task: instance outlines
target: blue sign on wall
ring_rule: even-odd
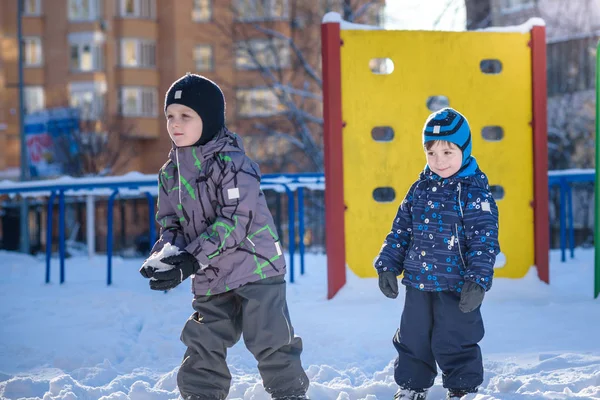
[[[77,142],[73,139],[77,136],[79,129],[79,109],[62,107],[47,109],[32,113],[25,116],[24,128],[29,160],[30,174],[31,178],[56,176],[66,173],[67,164],[71,163],[78,150]]]

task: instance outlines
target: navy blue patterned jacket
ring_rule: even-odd
[[[404,272],[402,283],[425,291],[455,291],[460,292],[465,280],[476,282],[487,290],[491,289],[495,259],[500,250],[498,240],[498,210],[490,191],[486,175],[475,166],[469,176],[455,176],[445,179],[432,172],[427,166],[419,178],[411,187],[399,208],[390,233],[387,236],[374,264],[378,272],[393,271],[398,275]]]

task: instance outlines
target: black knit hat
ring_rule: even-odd
[[[201,137],[195,145],[203,145],[210,141],[225,126],[225,100],[222,92],[218,85],[209,79],[200,75],[188,73],[174,82],[166,93],[164,107],[166,112],[167,107],[171,104],[175,103],[184,105],[191,108],[201,117],[203,124],[203,131]]]

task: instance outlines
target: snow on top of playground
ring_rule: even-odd
[[[323,17],[322,22],[323,24],[328,23],[340,23],[340,28],[344,30],[382,30],[383,28],[379,26],[353,23],[343,20],[340,14],[336,12],[327,12]]]
[[[541,18],[535,17],[528,20],[521,25],[511,26],[490,27],[478,30],[478,31],[493,32],[512,32],[529,33],[534,26],[546,26],[545,21]]]
[[[336,12],[329,12],[324,15],[322,22],[323,24],[330,23],[339,23],[342,30],[383,30],[384,28],[379,26],[353,23],[343,20],[341,15]],[[479,31],[494,32],[514,32],[529,33],[534,26],[545,26],[545,22],[542,18],[531,18],[523,24],[515,26],[491,27],[479,30]]]

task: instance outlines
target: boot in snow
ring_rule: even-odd
[[[465,396],[468,394],[477,392],[477,388],[473,389],[449,389],[448,392],[446,400],[460,400]]]
[[[410,389],[400,388],[394,396],[393,400],[426,400],[427,393],[427,389],[415,390]]]

